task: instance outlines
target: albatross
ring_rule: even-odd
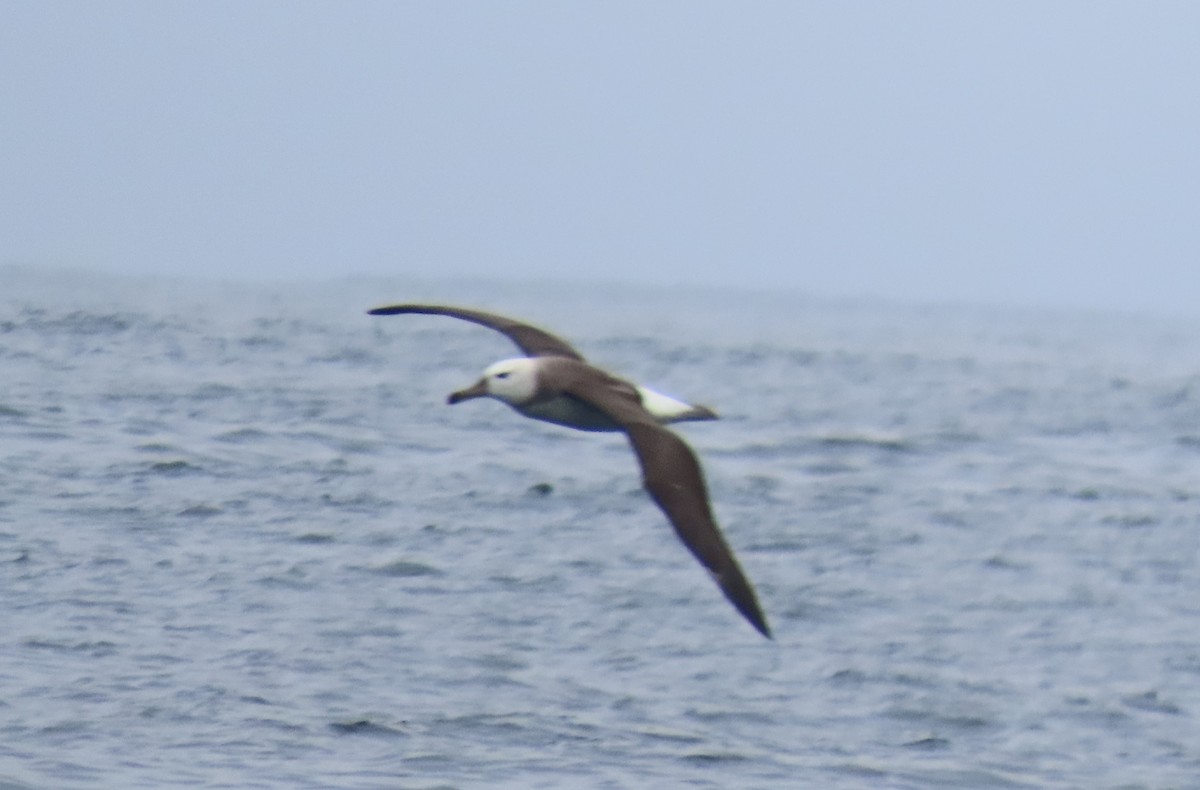
[[[441,305],[401,304],[369,309],[369,315],[383,316],[413,314],[446,316],[478,324],[506,335],[525,356],[498,361],[486,368],[477,383],[448,395],[449,405],[486,396],[502,401],[524,416],[586,431],[624,431],[640,463],[644,487],[671,523],[681,541],[710,574],[730,602],[759,633],[771,639],[771,631],[751,585],[719,529],[712,512],[702,470],[692,449],[677,435],[663,426],[675,422],[717,419],[717,415],[708,407],[693,405],[621,379],[587,363],[583,356],[564,340],[538,327],[488,312]]]

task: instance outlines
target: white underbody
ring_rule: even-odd
[[[586,431],[617,431],[621,428],[602,412],[583,402],[568,396],[560,396],[528,405],[512,406],[519,412],[528,417]],[[709,414],[692,405],[642,386],[636,386],[643,406],[660,424],[697,419],[712,419]]]

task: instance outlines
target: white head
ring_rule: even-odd
[[[481,379],[469,388],[451,394],[448,400],[451,404],[477,397],[492,397],[514,406],[525,403],[533,397],[537,389],[537,364],[534,358],[521,357],[499,361],[486,368]]]

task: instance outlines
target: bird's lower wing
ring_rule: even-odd
[[[684,441],[670,431],[656,424],[638,424],[626,426],[626,431],[642,465],[645,487],[672,524],[682,542],[710,573],[727,598],[754,627],[765,636],[770,637],[771,633],[752,586],[723,537],[712,514],[702,473],[694,454]]]
[[[608,386],[598,388],[593,381],[589,386],[567,389],[571,394],[605,412],[626,431],[642,469],[644,486],[668,518],[682,542],[710,573],[727,598],[758,631],[770,639],[771,633],[753,588],[724,539],[712,515],[702,471],[694,453],[680,437],[658,424],[641,405],[636,391],[622,382],[612,379]]]

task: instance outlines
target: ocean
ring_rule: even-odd
[[[0,789],[135,788],[1172,788],[1200,788],[1200,320],[1145,315],[824,299],[797,294],[572,284],[350,279],[324,283],[244,284],[7,269],[0,279]],[[728,604],[641,489],[636,463],[623,436],[576,432],[522,418],[494,400],[447,406],[444,397],[514,350],[502,335],[445,317],[367,317],[367,308],[410,300],[489,308],[557,331],[602,368],[717,411],[722,420],[677,426],[702,460],[721,527],[755,586],[777,638],[765,641]]]

